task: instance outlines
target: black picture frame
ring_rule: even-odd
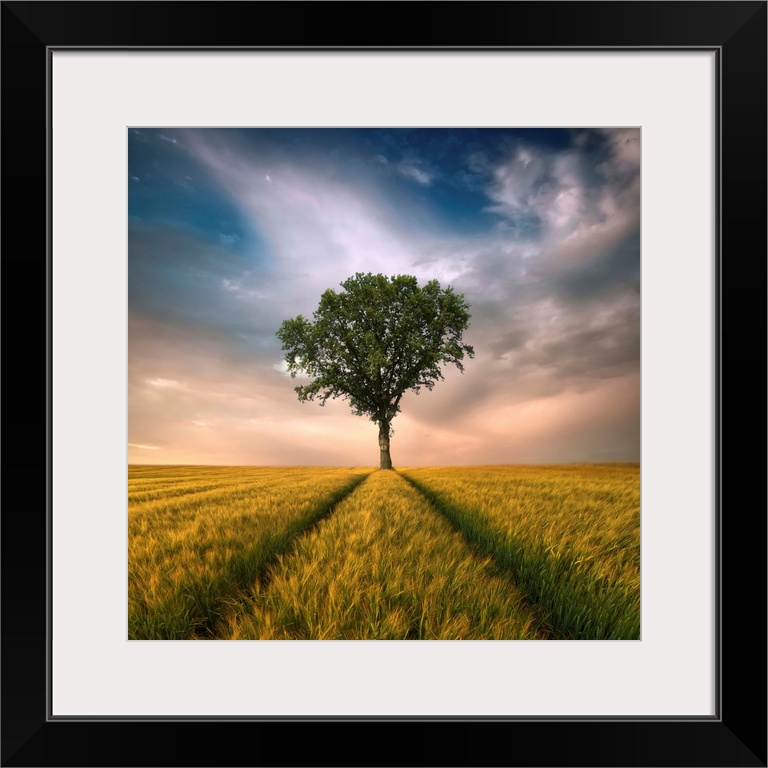
[[[692,2],[454,2],[450,3],[200,2],[2,2],[3,235],[6,300],[5,352],[17,353],[3,382],[7,421],[2,541],[2,766],[298,765],[766,766],[766,496],[765,491],[766,307],[766,2]],[[66,47],[99,48],[329,47],[346,48],[704,48],[718,52],[719,213],[717,223],[717,440],[716,485],[719,558],[716,567],[718,606],[716,715],[711,718],[570,718],[509,720],[381,718],[234,719],[51,719],[48,680],[51,660],[49,641],[51,473],[51,290],[50,286],[49,81],[51,50]]]

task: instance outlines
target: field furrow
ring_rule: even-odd
[[[248,591],[257,583],[270,563],[289,546],[294,538],[324,517],[365,478],[371,469],[263,469],[257,474],[228,467],[228,476],[232,481],[229,487],[168,499],[129,502],[129,639],[190,639],[213,636],[213,626],[233,605],[248,599]],[[172,485],[179,476],[169,471],[165,476]],[[199,476],[203,482],[209,473],[201,472]]]
[[[160,486],[169,482],[221,480],[228,481],[233,477],[233,471],[240,480],[256,478],[275,470],[268,467],[238,467],[216,466],[167,466],[145,465],[129,465],[129,488],[138,488],[142,486]]]
[[[153,485],[150,489],[138,490],[129,490],[128,500],[130,504],[135,504],[152,501],[167,500],[184,496],[189,496],[205,492],[232,488],[235,484],[244,487],[249,484],[237,483],[216,483],[202,484],[192,481],[181,484]],[[260,486],[259,481],[255,481],[249,485]]]
[[[640,639],[640,500],[639,467],[635,465],[575,465],[547,467],[503,467],[421,468],[402,470],[402,475],[429,498],[461,535],[512,575],[524,594],[540,607],[554,636],[566,639]]]
[[[382,471],[373,473],[335,508],[334,514],[294,541],[292,547],[270,567],[262,584],[254,584],[252,603],[230,604],[230,610],[216,622],[216,636],[228,639],[540,639],[539,622],[516,587],[497,568],[490,557],[478,556],[425,498],[395,472]]]

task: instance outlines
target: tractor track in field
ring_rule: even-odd
[[[142,596],[136,614],[138,627],[146,626],[147,635],[132,634],[129,611],[129,639],[220,639],[233,627],[238,631],[238,616],[258,608],[269,595],[282,594],[284,574],[292,581],[307,556],[321,585],[299,578],[299,585],[311,584],[317,590],[335,571],[332,564],[313,560],[315,549],[305,553],[306,539],[321,530],[320,540],[344,561],[352,548],[362,569],[368,568],[380,584],[400,583],[391,574],[410,573],[422,557],[418,542],[440,520],[456,538],[444,551],[451,552],[443,561],[425,559],[420,573],[432,589],[421,594],[427,617],[450,595],[477,601],[471,605],[486,606],[484,586],[475,596],[474,575],[464,576],[457,565],[464,562],[460,549],[484,559],[482,565],[495,584],[502,603],[520,595],[520,616],[529,620],[535,639],[640,639],[634,624],[638,599],[628,587],[586,564],[569,551],[552,553],[532,539],[495,525],[492,504],[488,513],[450,495],[438,481],[435,487],[410,469],[386,471],[359,467],[325,498],[318,494],[298,511],[289,492],[283,500],[296,514],[275,517],[277,530],[254,528],[253,534],[241,532],[237,548],[215,563],[215,569],[204,570],[211,545],[194,552],[202,561],[190,560],[193,578],[169,581],[170,588],[154,605]],[[390,513],[422,515],[401,526],[413,539],[414,557],[409,538],[390,533],[402,523],[382,522],[380,538],[372,538],[368,528],[363,537],[367,544],[354,550],[360,534],[348,535],[346,503],[362,512],[364,522],[375,509],[383,521]],[[212,477],[211,486],[188,493],[183,480],[171,490],[170,503],[185,503],[190,496],[211,499],[230,490],[248,495],[254,482],[230,485]],[[389,546],[401,550],[400,556],[389,560],[379,554]],[[357,585],[357,574],[353,569],[337,583]],[[337,611],[335,601],[326,608],[326,615],[347,617],[346,611]],[[240,500],[244,515],[258,506],[255,500]],[[380,571],[380,563],[396,562],[401,571]],[[442,589],[446,573],[454,574],[448,593]],[[500,614],[513,617],[518,609],[504,607]],[[140,498],[155,492],[145,488],[135,492]],[[365,489],[373,478],[377,497]],[[145,503],[162,506],[163,499],[146,499]],[[393,625],[399,632],[398,615],[394,613]],[[383,550],[377,549],[379,539],[387,542]],[[412,495],[399,488],[403,480]]]
[[[417,491],[426,499],[437,514],[447,521],[453,530],[460,535],[469,548],[480,555],[491,558],[498,573],[517,589],[522,595],[526,606],[538,621],[543,639],[550,640],[568,640],[573,639],[553,626],[549,618],[549,611],[534,598],[529,589],[525,589],[519,582],[518,575],[516,569],[501,561],[493,551],[483,544],[482,537],[475,532],[462,525],[451,504],[445,501],[442,496],[404,474],[398,473],[413,489]]]
[[[245,607],[255,600],[248,592],[256,584],[259,591],[267,590],[273,578],[273,568],[282,557],[289,556],[296,548],[299,542],[314,531],[320,524],[329,519],[340,506],[359,490],[361,486],[375,471],[356,477],[351,483],[338,491],[318,506],[314,514],[284,537],[277,537],[276,545],[268,557],[261,562],[258,569],[251,579],[241,579],[237,593],[221,594],[220,599],[231,607],[233,600]],[[419,484],[397,470],[392,471],[424,499],[434,514],[446,521],[461,538],[466,546],[477,555],[490,558],[495,575],[507,581],[518,592],[522,593],[523,607],[536,621],[538,639],[545,640],[563,638],[553,631],[547,621],[541,606],[527,597],[516,582],[514,573],[458,526],[442,509],[437,498]],[[195,627],[193,638],[200,640],[218,640],[217,626],[220,616],[209,615]]]
[[[335,493],[319,507],[317,513],[288,540],[284,547],[275,550],[271,559],[265,565],[259,576],[259,585],[262,590],[270,583],[269,572],[271,568],[280,557],[289,553],[294,550],[297,543],[316,529],[318,525],[331,516],[342,503],[355,493],[371,473],[356,476],[351,483]]]
[[[523,602],[527,610],[536,618],[541,639],[551,640],[558,639],[567,639],[550,624],[546,610],[537,602],[531,599],[529,594],[518,582],[515,571],[499,560],[492,551],[484,547],[479,539],[468,534],[466,530],[457,524],[453,516],[446,513],[445,508],[439,495],[434,493],[406,475],[398,472],[399,476],[404,480],[427,501],[432,510],[449,524],[454,531],[459,534],[468,548],[479,556],[491,558],[497,575],[509,582],[523,596]]]
[[[251,574],[251,579],[239,579],[238,592],[221,594],[220,599],[230,607],[233,601],[245,606],[252,603],[255,598],[248,593],[255,584],[260,592],[268,588],[273,578],[273,568],[283,556],[290,556],[299,542],[314,531],[320,524],[329,519],[340,506],[359,490],[361,486],[375,471],[358,476],[349,484],[335,493],[316,508],[315,513],[286,535],[276,537],[276,546],[260,564],[256,572]],[[430,491],[397,470],[392,471],[424,499],[435,515],[446,521],[461,538],[468,549],[477,555],[491,559],[494,575],[507,581],[522,597],[522,606],[536,620],[538,640],[563,639],[550,626],[540,605],[530,600],[515,580],[514,573],[479,543],[462,530],[441,507],[438,497],[434,497]],[[221,616],[215,614],[208,616],[198,623],[193,634],[193,640],[218,640],[217,625]]]
[[[639,612],[635,628],[632,613],[634,597],[621,586],[599,575],[591,575],[578,569],[578,561],[575,555],[552,557],[545,551],[538,551],[515,539],[501,540],[492,527],[467,512],[442,494],[403,474],[405,480],[428,499],[434,507],[475,550],[491,557],[498,567],[518,589],[542,619],[552,639],[563,640],[639,640]]]
[[[529,600],[525,594],[516,583],[511,572],[497,561],[495,557],[466,536],[442,511],[431,497],[397,470],[391,472],[424,502],[427,510],[446,523],[450,531],[457,535],[463,546],[474,555],[490,562],[488,566],[490,575],[509,584],[512,591],[519,596],[521,612],[533,620],[535,628],[535,636],[529,639],[545,640],[556,639],[539,605]],[[289,555],[299,541],[314,531],[319,524],[327,522],[335,510],[342,504],[361,492],[361,487],[377,473],[375,470],[365,476],[347,493],[330,508],[327,513],[314,524],[306,528],[300,535],[293,538],[289,546],[285,548],[284,553]],[[268,588],[275,574],[268,572],[260,583],[261,589]]]
[[[230,604],[234,600],[244,605],[253,601],[245,592],[256,582],[260,591],[265,589],[270,581],[270,571],[282,556],[290,553],[295,547],[297,542],[317,527],[321,522],[329,517],[371,474],[367,473],[356,477],[347,485],[334,493],[316,508],[315,512],[301,524],[295,527],[286,535],[276,536],[276,545],[267,557],[263,559],[255,573],[251,574],[251,579],[241,579],[238,585],[240,593],[235,595],[229,594],[221,594],[220,599]],[[194,634],[194,639],[205,640],[217,639],[216,631],[217,616],[210,616],[198,624]]]

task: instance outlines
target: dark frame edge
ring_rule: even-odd
[[[573,765],[751,765],[766,766],[765,733],[765,705],[750,713],[746,703],[738,701],[735,693],[728,694],[728,686],[723,686],[722,677],[725,671],[736,669],[738,675],[746,674],[748,662],[753,662],[760,650],[764,654],[764,645],[758,642],[765,633],[757,632],[758,638],[747,644],[748,652],[738,659],[739,649],[733,649],[733,643],[721,642],[717,633],[716,661],[717,695],[715,716],[698,718],[666,718],[661,722],[656,718],[641,718],[629,723],[626,718],[591,719],[587,718],[565,718],[559,723],[566,727],[569,723],[599,735],[592,726],[607,725],[602,735],[607,735],[605,750],[585,762],[574,762]],[[53,717],[52,712],[52,694],[48,672],[52,663],[48,644],[46,650],[46,687],[45,707],[34,704],[34,693],[21,691],[20,679],[15,677],[16,670],[8,667],[22,658],[21,668],[32,667],[38,657],[38,640],[23,635],[8,641],[8,626],[20,617],[32,616],[32,625],[38,624],[31,611],[10,594],[7,578],[3,590],[3,614],[6,630],[3,658],[6,673],[3,685],[3,750],[2,765],[141,765],[142,750],[128,751],[124,763],[103,761],[113,744],[128,735],[138,737],[152,725],[145,719]],[[758,226],[747,218],[747,213],[753,216],[766,208],[765,186],[755,190],[754,181],[728,161],[724,177],[722,170],[724,157],[744,156],[747,152],[743,147],[739,153],[738,143],[744,143],[740,131],[738,136],[723,134],[722,105],[718,103],[716,173],[720,183],[716,185],[716,209],[720,211],[720,217],[716,217],[716,290],[717,294],[715,324],[717,330],[715,356],[717,375],[715,398],[717,452],[716,462],[720,468],[723,461],[720,439],[731,434],[723,428],[722,351],[722,337],[735,325],[723,324],[722,305],[727,298],[736,318],[751,320],[753,327],[763,328],[758,339],[765,341],[764,321],[765,311],[765,281],[756,279],[750,284],[724,290],[723,274],[732,275],[722,264],[723,253],[733,253],[729,248],[745,244],[745,239],[761,253],[765,253],[765,232],[758,233]],[[42,89],[39,82],[26,87],[24,95],[17,89],[3,87],[3,99],[6,110],[6,126],[20,128],[19,118],[8,120],[8,112],[25,104],[25,99],[40,96],[41,89],[50,95],[52,58],[52,47],[47,45],[19,20],[13,10],[21,6],[38,5],[42,14],[59,3],[13,3],[3,3],[3,35],[4,85],[9,72],[11,55],[24,51],[30,74],[36,71],[37,56],[45,55],[46,79]],[[732,109],[733,100],[729,103],[729,93],[738,93],[737,87],[732,89],[730,77],[736,77],[737,67],[730,71],[729,65],[737,56],[744,35],[753,41],[740,50],[750,69],[756,56],[761,73],[765,72],[766,57],[765,36],[766,2],[732,3],[751,11],[748,18],[739,24],[733,35],[722,41],[725,54],[718,53],[716,72],[719,102],[722,87],[727,108]],[[40,211],[21,213],[24,206],[21,200],[13,200],[8,192],[11,182],[27,182],[30,195],[21,196],[33,200],[39,192],[40,175],[25,175],[20,162],[14,163],[7,143],[11,137],[21,137],[22,131],[9,130],[2,135],[7,157],[2,189],[6,192],[6,224],[13,216],[20,222],[34,221],[39,226],[42,216]],[[408,757],[413,764],[473,764],[472,754],[459,748],[438,748],[421,728],[429,721],[444,734],[446,725],[456,719],[408,718],[412,728],[417,729],[426,743],[424,751]],[[50,414],[52,406],[52,388],[50,376],[52,369],[52,349],[51,286],[52,260],[50,227],[47,226],[45,270],[46,292],[46,426],[50,425]],[[249,719],[258,734],[271,738],[277,735],[288,735],[291,720],[323,723],[324,728],[334,728],[336,722],[360,722],[360,727],[367,726],[369,734],[374,732],[375,723],[364,717],[334,719],[308,717],[304,718],[267,718],[257,722]],[[46,429],[46,561],[44,581],[46,585],[46,614],[48,622],[52,622],[50,557],[52,553],[50,493],[52,450],[50,431]],[[722,475],[730,477],[730,465],[726,465],[723,472],[715,472],[715,497],[719,510],[717,515],[718,529],[717,547],[732,565],[737,557],[735,549],[731,550],[722,532],[723,527],[732,534],[737,524],[725,525],[722,517],[724,484]],[[624,753],[625,762],[618,762],[622,746],[629,740],[643,738],[641,725],[653,722],[661,726],[650,734],[652,741],[660,737],[655,751],[647,749],[634,757],[642,762],[633,762],[633,756]],[[51,123],[50,102],[46,95],[45,102],[46,183],[45,223],[50,221],[52,191],[50,173],[51,136],[49,130]],[[747,134],[763,148],[763,162],[765,157],[765,87],[762,98],[743,109],[744,113],[763,119]],[[732,621],[736,610],[722,604],[720,596],[723,589],[730,589],[731,577],[724,573],[717,559],[715,578],[719,588],[716,604],[716,620]],[[739,212],[734,204],[730,204],[730,191],[745,182],[756,194],[748,212]],[[39,586],[44,579],[22,563],[22,553],[14,553],[7,536],[3,550],[8,568],[9,562],[30,576],[31,582]],[[197,757],[199,762],[173,762],[181,757],[170,744],[161,753],[165,764],[211,764],[212,753],[201,752]],[[163,721],[174,734],[173,739],[190,734],[190,721],[199,722],[200,718],[168,718]],[[40,125],[35,126],[33,118],[26,113],[21,119],[28,147],[36,146],[41,136]],[[748,388],[749,394],[764,402],[765,376],[763,371]],[[517,757],[531,765],[544,765],[536,760],[537,752],[506,756],[511,765]],[[766,537],[757,535],[746,551],[753,556],[760,556]],[[541,731],[551,719],[526,718],[525,722],[532,733]],[[345,762],[340,754],[329,756],[330,764],[357,764],[360,760],[350,755],[351,762]],[[487,718],[458,718],[470,728],[492,720]],[[764,457],[762,453],[749,465],[754,469],[765,469]],[[235,720],[227,718],[202,718],[207,722],[224,725]],[[738,316],[738,300],[750,301],[752,310],[743,309]],[[693,749],[693,734],[704,743],[704,751]],[[382,754],[384,764],[398,764],[392,759],[398,753]],[[681,727],[674,733],[674,725],[689,724],[687,742]],[[6,230],[6,245],[18,228],[8,226]],[[25,529],[29,533],[40,531],[39,525],[30,522]],[[118,724],[125,725],[128,730],[121,739],[118,735]],[[739,348],[734,336],[729,336],[729,348]],[[23,42],[10,42],[14,29]],[[402,718],[377,718],[386,722],[403,722]],[[744,493],[735,500],[746,502],[753,498]],[[317,753],[314,760],[308,759],[307,764],[322,764]],[[757,591],[758,600],[765,597],[765,586]],[[15,267],[6,260],[4,266],[14,274]],[[562,732],[576,736],[576,726]],[[645,758],[655,755],[658,762],[648,762]],[[758,277],[766,278],[764,263]],[[55,731],[76,730],[67,736]],[[91,742],[88,748],[83,750],[84,739]],[[740,410],[729,403],[730,413]],[[722,695],[727,695],[726,704],[721,706]],[[765,533],[764,521],[757,531]],[[761,164],[759,155],[757,165],[764,169],[765,161]],[[740,224],[742,228],[740,235],[734,234]],[[33,670],[30,678],[39,681]],[[729,192],[721,193],[721,183]],[[743,60],[741,72],[747,71]],[[513,728],[523,723],[511,723]],[[764,85],[765,74],[759,82]],[[725,132],[729,131],[726,119]],[[503,764],[498,761],[486,764]],[[688,3],[694,7],[700,3]],[[762,43],[754,43],[759,37]],[[766,671],[764,665],[758,671]],[[490,732],[486,729],[478,734]],[[228,764],[248,764],[233,762]]]
[[[7,351],[27,347],[19,356],[21,373],[3,381],[3,403],[19,416],[25,403],[31,415],[45,419],[46,437],[32,430],[26,416],[21,417],[21,431],[16,425],[9,426],[4,461],[7,475],[20,477],[30,468],[24,466],[34,457],[46,469],[46,482],[28,486],[26,502],[14,497],[21,491],[4,487],[5,513],[3,520],[2,556],[4,572],[0,605],[4,627],[2,649],[2,741],[0,747],[3,765],[44,729],[45,688],[18,684],[31,678],[41,682],[47,671],[45,623],[47,607],[47,565],[48,461],[40,456],[42,444],[48,456],[49,392],[49,285],[47,263],[47,214],[46,81],[44,43],[3,2],[0,11],[2,39],[2,99],[5,110],[2,135],[3,165],[2,183],[3,201],[5,298],[10,298],[9,286],[44,286],[45,309],[30,290],[23,329],[7,313],[3,339]],[[46,333],[46,357],[33,355],[32,360],[44,360],[44,375],[32,376],[35,365],[29,365],[29,341]]]
[[[52,223],[53,205],[52,152],[53,137],[52,132],[53,51],[46,46],[46,124],[46,219],[47,223],[46,236],[46,330],[47,334],[46,353],[46,466],[46,611],[47,619],[46,640],[46,720],[53,720],[53,698],[52,683],[53,657],[52,638],[53,614],[53,511],[52,507],[53,491],[53,438],[52,434],[53,390],[53,231]]]

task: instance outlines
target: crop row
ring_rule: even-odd
[[[362,481],[370,470],[306,470],[289,473],[289,483],[283,471],[276,470],[264,475],[262,483],[234,483],[227,489],[204,492],[176,499],[129,503],[129,605],[128,632],[131,639],[191,639],[199,637],[214,637],[213,627],[231,605],[247,598],[272,560],[304,530],[330,512],[334,505]]]
[[[219,636],[234,639],[538,639],[538,620],[509,579],[497,573],[491,558],[474,554],[442,516],[436,514],[430,503],[395,472],[374,472],[334,510],[334,514],[304,536],[270,570],[266,584],[247,608],[228,617]]]
[[[370,469],[132,467],[129,476],[129,637],[136,639],[542,639],[639,639],[639,467],[628,465],[595,466],[427,468],[372,473]]]
[[[552,636],[565,639],[640,639],[640,547],[639,468],[632,464],[582,467],[491,467],[410,469],[402,474],[419,489],[474,546],[491,557],[509,573],[528,599],[540,607]]]

